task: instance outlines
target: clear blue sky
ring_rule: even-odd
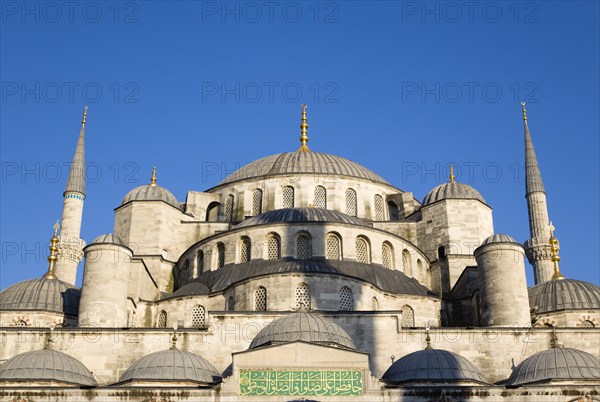
[[[184,202],[188,190],[201,191],[211,187],[235,167],[267,155],[297,149],[300,103],[309,103],[310,149],[341,155],[369,167],[395,185],[421,199],[431,189],[445,180],[448,163],[457,165],[458,179],[478,189],[494,210],[495,230],[523,241],[528,238],[527,210],[524,196],[523,131],[519,99],[527,100],[529,121],[548,196],[549,211],[561,243],[561,266],[565,276],[599,283],[599,3],[595,1],[479,2],[364,2],[160,2],[39,2],[1,1],[1,229],[2,261],[0,287],[44,274],[46,267],[47,246],[54,222],[60,217],[68,163],[73,156],[84,103],[89,105],[86,147],[89,180],[81,235],[89,243],[96,235],[113,231],[114,209],[129,190],[148,181],[153,164],[158,166],[159,182]],[[532,282],[531,268],[527,266],[528,280]]]

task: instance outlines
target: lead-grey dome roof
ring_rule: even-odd
[[[121,382],[137,380],[146,381],[184,381],[210,385],[216,384],[222,381],[221,375],[217,371],[214,366],[203,358],[193,353],[182,351],[176,348],[172,348],[167,350],[152,353],[141,358],[125,371],[119,380]]]
[[[19,354],[11,358],[0,367],[0,381],[14,382],[23,381],[31,382],[44,381],[53,381],[69,383],[75,385],[96,386],[97,384],[91,372],[78,360],[62,352],[47,349],[43,349]]]
[[[282,175],[309,174],[317,175],[321,177],[346,176],[364,179],[382,183],[389,184],[384,179],[370,170],[353,161],[334,155],[317,152],[286,152],[265,157],[252,162],[239,169],[224,179],[221,184],[231,183],[240,180],[255,178],[262,178]]]
[[[107,243],[120,245],[125,247],[125,243],[117,236],[111,233],[107,233],[109,234],[104,234],[96,237],[92,242],[91,244],[98,244]]]
[[[600,358],[580,350],[569,348],[553,348],[535,354],[529,357],[519,364],[513,371],[507,382],[507,386],[514,386],[558,380],[567,380],[571,381],[576,380],[600,380]]]
[[[249,347],[251,349],[266,345],[285,343],[296,341],[302,341],[333,346],[340,346],[352,349],[356,349],[355,343],[345,330],[335,323],[321,316],[301,311],[302,312],[296,312],[275,320],[259,331]]]
[[[20,282],[9,287],[0,293],[0,310],[42,310],[60,313],[74,317],[78,316],[80,293],[80,289],[58,279],[39,278]]]
[[[446,199],[474,199],[485,203],[484,199],[479,192],[467,184],[452,181],[440,185],[431,190],[425,197],[422,204],[424,206]]]
[[[529,303],[532,309],[537,307],[536,313],[542,313],[552,311],[567,309],[600,309],[600,287],[588,282],[569,279],[547,281],[528,289],[529,295]]]
[[[388,384],[396,384],[414,382],[467,382],[471,381],[481,383],[486,383],[479,369],[467,359],[455,353],[449,351],[436,349],[426,349],[406,355],[392,364],[382,377],[382,381]]]
[[[480,246],[496,243],[515,243],[520,244],[515,239],[508,235],[504,234],[495,234],[493,235],[488,237],[482,242]]]
[[[148,184],[133,189],[126,194],[121,203],[123,205],[132,201],[163,201],[176,208],[180,209],[180,204],[174,195],[168,190],[155,184]]]
[[[366,226],[365,222],[358,218],[347,215],[337,211],[319,208],[284,208],[263,213],[247,219],[238,224],[236,228],[283,222],[330,222],[341,223]]]

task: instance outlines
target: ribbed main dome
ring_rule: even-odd
[[[382,381],[389,384],[397,384],[411,382],[451,382],[472,381],[482,383],[486,383],[480,371],[475,365],[465,358],[455,353],[445,350],[431,349],[427,349],[408,354],[392,364],[390,368],[383,374]]]
[[[438,186],[431,190],[425,197],[423,201],[423,206],[431,204],[444,199],[474,199],[485,203],[484,199],[478,191],[466,184],[454,181],[445,183]]]
[[[179,209],[180,207],[179,203],[175,196],[168,190],[157,185],[152,185],[145,185],[135,188],[126,194],[121,203],[123,205],[132,201],[163,201]]]
[[[60,313],[74,317],[78,315],[80,295],[80,289],[58,279],[39,278],[20,282],[11,286],[0,293],[0,310],[42,310]]]
[[[210,385],[218,383],[222,380],[221,376],[217,371],[214,366],[200,356],[189,352],[181,351],[175,347],[167,350],[156,352],[145,356],[138,360],[129,368],[122,375],[119,382],[123,382],[132,380],[151,381],[186,381]]]
[[[335,323],[320,316],[305,312],[296,312],[272,322],[262,329],[253,340],[249,348],[256,348],[265,345],[298,341],[302,341],[321,344],[341,346],[352,349],[356,349],[354,342],[344,329]]]
[[[286,208],[267,212],[242,221],[237,227],[246,227],[264,224],[284,222],[329,222],[342,223],[365,226],[365,222],[358,218],[347,215],[337,211],[320,208]]]
[[[600,379],[600,359],[586,352],[580,350],[569,348],[553,348],[535,354],[526,359],[517,366],[513,371],[507,383],[508,386],[517,386],[528,384],[557,380],[595,380],[597,383]]]
[[[52,381],[63,382],[76,385],[95,386],[97,384],[90,371],[78,360],[64,353],[47,349],[33,351],[22,353],[13,357],[0,366],[0,381],[13,382],[27,381],[25,382]]]
[[[350,160],[334,155],[316,152],[286,152],[265,157],[250,163],[244,166],[224,179],[220,184],[224,184],[246,179],[255,178],[259,178],[282,175],[301,174],[313,174],[325,178],[337,175],[354,177],[388,184],[384,179],[370,170]]]
[[[545,281],[544,282],[528,289],[529,295],[529,303],[532,308],[537,307],[536,313],[540,313],[565,309],[600,309],[600,287],[588,282],[570,279]]]

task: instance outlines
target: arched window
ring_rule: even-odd
[[[285,186],[283,189],[283,208],[293,208],[294,206],[294,188],[291,186]]]
[[[267,309],[267,289],[261,286],[255,290],[254,305],[254,310],[257,311],[266,311]]]
[[[198,278],[203,272],[204,268],[204,254],[202,250],[199,250],[197,254],[197,274]]]
[[[250,261],[251,259],[251,242],[249,238],[245,237],[241,239],[240,246],[240,255],[239,262],[242,263],[246,263]]]
[[[423,265],[421,259],[417,259],[417,271],[418,269],[417,275],[423,275]]]
[[[267,247],[267,259],[270,260],[276,260],[281,258],[281,248],[280,241],[279,237],[273,234],[272,234],[268,236]]]
[[[14,326],[17,327],[27,327],[28,325],[27,321],[26,321],[23,319],[18,319],[17,321],[16,319]]]
[[[580,326],[582,327],[591,328],[595,328],[595,324],[590,320],[583,320]]]
[[[374,197],[374,201],[375,219],[373,220],[379,221],[383,221],[384,219],[384,203],[383,198],[381,195],[377,194]]]
[[[393,268],[393,254],[392,247],[389,243],[385,242],[384,242],[382,246],[382,265],[386,268]]]
[[[253,193],[252,204],[252,215],[257,215],[262,213],[262,207],[263,191],[260,189],[255,189]]]
[[[225,206],[224,215],[225,221],[229,222],[233,221],[234,203],[234,196],[230,194],[231,195],[228,195],[225,201]]]
[[[341,243],[340,239],[337,235],[333,234],[328,234],[326,240],[326,250],[325,254],[327,259],[336,260],[341,260]]]
[[[301,308],[310,309],[311,305],[310,291],[309,287],[306,283],[302,283],[297,286],[295,291],[296,301],[296,307]]]
[[[346,205],[346,214],[352,216],[357,216],[357,197],[356,192],[354,189],[348,188],[346,191],[345,195]]]
[[[216,249],[217,256],[216,257],[216,267],[218,268],[222,268],[225,264],[225,247],[223,243],[218,243]]]
[[[391,221],[398,221],[399,219],[399,209],[397,204],[393,201],[388,201],[388,205],[389,219]]]
[[[412,267],[411,258],[409,251],[405,248],[402,253],[402,257],[403,269],[404,273],[408,276],[412,276],[413,275],[412,271]]]
[[[206,213],[206,221],[218,221],[218,218],[220,203],[216,202],[212,202],[208,205]]]
[[[316,188],[315,186],[314,203],[314,207],[317,208],[327,209],[326,196],[326,189],[322,186],[317,186]]]
[[[410,328],[415,326],[414,317],[414,311],[411,306],[405,305],[401,308],[402,319],[401,323],[401,327],[406,328]]]
[[[226,310],[229,311],[234,311],[235,309],[235,302],[233,296],[229,296],[228,300],[227,298]]]
[[[186,259],[183,266],[182,273],[182,278],[181,278],[183,283],[187,283],[191,278],[190,267],[190,260],[188,259]]]
[[[158,315],[157,320],[157,327],[160,328],[166,328],[167,320],[167,315],[166,311],[162,310]]]
[[[356,260],[357,262],[366,264],[370,263],[370,256],[369,247],[367,242],[364,238],[360,237],[356,237]]]
[[[352,290],[348,287],[345,286],[340,289],[339,298],[339,310],[344,311],[352,311],[353,309],[353,295]]]
[[[198,305],[194,307],[193,308],[191,312],[192,327],[202,327],[206,325],[206,311],[204,307],[200,305]]]
[[[378,311],[379,309],[379,303],[377,298],[375,297],[373,297],[372,300],[372,310],[374,311]]]
[[[300,234],[297,238],[296,251],[296,257],[299,259],[307,259],[311,258],[311,242],[309,236],[304,234]]]

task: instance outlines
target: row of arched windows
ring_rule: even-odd
[[[325,255],[326,259],[337,260],[342,260],[342,242],[340,236],[334,233],[330,233],[326,235],[325,248]],[[296,258],[301,259],[310,259],[312,256],[312,239],[308,233],[299,233],[296,238]],[[367,264],[371,264],[371,254],[369,241],[366,237],[358,236],[355,240],[355,253],[357,262]],[[267,236],[267,253],[266,258],[269,260],[276,260],[281,258],[281,240],[278,234],[272,233]],[[385,268],[394,269],[395,265],[393,247],[390,242],[384,241],[381,247],[381,254],[382,258],[381,263]],[[251,259],[251,241],[249,237],[243,236],[239,243],[239,255],[237,259],[238,263],[248,263]],[[408,249],[404,249],[402,253],[402,268],[405,274],[409,276],[413,275],[412,259]],[[223,267],[225,263],[225,247],[224,243],[220,242],[216,244],[216,250],[215,265],[217,269]],[[204,271],[204,252],[199,250],[197,256],[198,276]],[[422,271],[422,262],[420,258],[416,260],[418,272]]]
[[[191,326],[196,328],[200,327],[204,327],[206,324],[206,310],[204,306],[201,305],[197,305],[191,309]],[[167,312],[163,310],[159,312],[157,317],[156,326],[159,328],[166,328],[167,324]]]

